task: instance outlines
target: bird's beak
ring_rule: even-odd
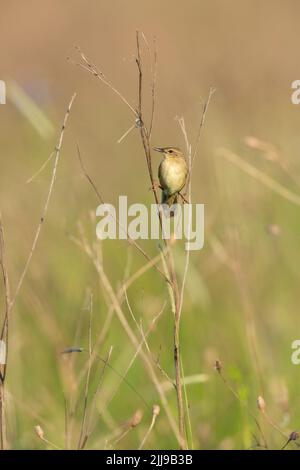
[[[163,153],[164,151],[164,149],[163,148],[155,147],[153,149],[158,152],[159,152]]]

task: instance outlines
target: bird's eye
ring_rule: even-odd
[[[173,152],[173,150],[170,149],[169,152],[171,155]]]

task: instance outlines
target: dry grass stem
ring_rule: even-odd
[[[45,203],[43,207],[39,223],[37,227],[31,248],[23,270],[13,296],[10,296],[9,291],[8,280],[4,252],[3,226],[1,221],[1,264],[6,295],[6,303],[4,319],[1,331],[1,338],[5,340],[7,353],[8,355],[9,335],[9,318],[18,296],[24,281],[39,239],[43,224],[48,211],[48,209],[56,178],[57,170],[67,122],[76,94],[74,94],[70,101],[66,112],[64,118],[59,137],[58,143],[54,152],[55,157],[52,174],[47,194]],[[6,363],[3,367],[0,378],[0,417],[1,421],[0,426],[0,448],[2,449],[6,448],[5,427],[5,416],[4,409],[5,391],[4,389],[7,366],[7,358]]]
[[[245,408],[254,421],[262,437],[264,443],[264,447],[268,449],[268,446],[267,441],[261,426],[258,421],[254,413],[243,400],[242,401],[239,395],[231,385],[228,381],[223,372],[223,367],[220,361],[216,360],[215,364],[215,368],[224,384],[241,405],[241,406]]]
[[[247,174],[255,179],[271,190],[290,202],[298,206],[300,205],[300,196],[290,190],[279,183],[271,177],[265,173],[255,167],[233,152],[229,150],[224,148],[220,148],[216,154],[223,157],[232,163],[237,167]]]
[[[81,425],[81,429],[77,448],[80,449],[86,424],[88,401],[90,378],[92,363],[92,326],[93,304],[93,296],[91,292],[90,296],[89,317],[89,323],[88,346],[88,366],[86,378],[85,391],[84,400],[83,413]]]
[[[146,160],[148,172],[155,203],[159,207],[159,201],[153,173],[150,141],[154,118],[156,101],[157,61],[156,47],[154,42],[154,56],[152,60],[151,48],[143,32],[142,37],[147,48],[150,60],[150,70],[152,79],[151,86],[151,110],[149,127],[145,122],[144,113],[144,80],[140,38],[141,34],[137,30],[136,35],[136,62],[138,73],[138,106],[135,110],[127,99],[116,88],[96,66],[77,48],[80,55],[81,61],[78,65],[92,74],[112,90],[127,106],[133,113],[136,119],[135,126],[139,129]],[[168,284],[174,318],[174,352],[175,378],[178,414],[178,432],[176,432],[181,447],[186,448],[185,431],[185,413],[182,389],[182,372],[180,342],[180,319],[182,307],[183,290],[186,276],[180,293],[171,245],[164,236],[161,211],[157,211],[165,248],[161,253],[166,274],[164,277]],[[100,262],[96,264],[97,269],[102,283],[114,309],[135,348],[139,348],[139,344],[123,313],[120,302],[120,294],[114,292]],[[170,423],[173,429],[173,421],[170,417],[167,403],[159,385],[150,360],[141,349],[140,354],[146,364],[150,374],[163,401]],[[196,155],[201,133],[209,103],[214,90],[210,89],[207,101],[204,105],[193,155]],[[102,197],[84,168],[81,157],[80,160],[83,171],[101,201]],[[192,164],[192,152],[189,144],[188,153],[191,170]],[[132,126],[119,140],[123,139],[133,128]],[[150,264],[150,258],[144,252],[143,254]],[[85,251],[89,254],[89,250]]]
[[[40,425],[36,425],[34,429],[36,434],[38,438],[54,449],[58,450],[62,450],[61,448],[51,441],[46,438],[44,434],[44,430],[42,429]]]
[[[141,450],[144,446],[150,434],[154,427],[156,420],[159,415],[160,411],[160,407],[158,405],[154,405],[153,407],[152,418],[150,425],[139,447],[139,450]]]

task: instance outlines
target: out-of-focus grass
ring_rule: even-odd
[[[153,143],[184,146],[174,116],[184,114],[190,131],[195,135],[200,96],[204,98],[209,86],[217,86],[210,108],[193,177],[193,200],[206,203],[206,240],[204,249],[191,255],[182,320],[182,350],[185,375],[208,374],[207,382],[187,386],[195,448],[249,448],[260,434],[251,416],[223,383],[214,368],[214,360],[221,359],[227,380],[260,421],[270,448],[281,448],[284,438],[267,423],[257,411],[256,401],[259,394],[264,396],[269,416],[287,433],[298,427],[299,418],[297,367],[291,364],[291,344],[300,331],[298,310],[300,210],[215,154],[218,146],[225,146],[297,194],[300,188],[275,163],[265,161],[261,154],[243,144],[245,136],[254,135],[273,144],[289,163],[294,177],[298,178],[299,110],[290,103],[290,83],[297,78],[297,66],[292,49],[298,34],[298,2],[244,2],[243,8],[236,2],[202,2],[190,2],[183,18],[181,2],[148,2],[144,12],[135,1],[127,10],[119,3],[118,14],[104,0],[89,13],[81,1],[71,2],[48,2],[51,17],[58,29],[54,38],[37,1],[31,4],[45,28],[28,32],[23,24],[18,38],[10,42],[3,59],[4,73],[16,80],[56,126],[58,132],[67,99],[76,87],[78,96],[66,136],[53,199],[36,253],[13,314],[9,357],[7,411],[9,444],[13,448],[46,448],[34,433],[34,426],[40,423],[49,440],[64,448],[64,397],[76,392],[75,379],[86,365],[87,353],[78,353],[74,358],[74,371],[68,369],[68,358],[59,353],[73,344],[87,348],[89,315],[85,307],[88,287],[94,293],[93,340],[100,334],[107,315],[105,297],[91,263],[71,240],[70,235],[76,235],[79,220],[91,241],[95,241],[95,227],[88,214],[94,212],[98,202],[83,176],[76,155],[76,141],[80,144],[85,162],[107,201],[116,202],[118,194],[128,194],[130,202],[151,202],[145,164],[137,135],[132,132],[120,146],[115,143],[131,122],[127,112],[107,90],[64,60],[73,42],[79,43],[130,96],[134,96],[135,74],[131,56],[134,46],[134,31],[137,24],[149,35],[156,34],[159,59],[158,100]],[[29,185],[24,184],[50,154],[55,138],[42,139],[12,104],[0,107],[0,182],[0,206],[5,226],[10,277],[14,288],[28,253],[51,171],[51,165]],[[151,407],[159,399],[138,357],[126,377],[136,394],[124,380],[109,406],[105,406],[121,379],[110,367],[105,371],[96,409],[105,411],[100,417],[95,410],[96,428],[88,443],[91,448],[103,447],[107,436],[131,418],[138,408],[144,411],[142,422],[117,444],[121,448],[137,448],[151,422]],[[145,330],[168,298],[166,288],[156,271],[151,270],[128,289],[128,298],[138,321],[142,319]],[[151,350],[169,376],[173,376],[173,320],[168,303],[149,339]],[[115,317],[98,354],[105,359],[112,344],[111,366],[122,375],[135,352]],[[125,241],[115,241],[102,244],[105,267],[114,287],[120,286],[129,250]],[[172,448],[177,444],[162,411],[147,442],[151,448]],[[254,326],[256,334],[258,357],[262,380],[261,386],[248,332]],[[214,240],[242,274],[241,282],[215,247]],[[95,390],[103,363],[99,360],[91,375],[91,393]],[[143,264],[143,258],[131,248],[132,272]],[[82,390],[74,427],[74,435],[78,435],[83,402]],[[273,237],[266,228],[272,223],[280,227],[281,234]],[[13,5],[4,8],[8,24],[16,11]],[[142,244],[150,253],[157,253],[156,242],[146,242]],[[178,273],[182,273],[182,247],[177,248]],[[175,394],[171,390],[167,395],[176,416]],[[102,12],[111,15],[107,26],[103,25]],[[93,22],[89,28],[83,27],[81,16]],[[26,64],[21,55],[23,41],[27,59]],[[10,32],[4,28],[1,34],[11,39]],[[50,3],[56,4],[59,14],[51,10]],[[37,93],[37,82],[46,92]],[[131,322],[129,311],[124,303],[124,310]],[[166,379],[156,370],[161,382]],[[111,44],[108,51],[102,43]]]

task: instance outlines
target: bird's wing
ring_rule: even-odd
[[[163,166],[165,162],[166,161],[162,160],[159,166],[158,171],[158,176],[160,184],[161,187],[163,188],[167,188],[167,187],[163,174]]]
[[[185,172],[183,178],[183,183],[179,191],[180,192],[184,187],[186,183],[188,176],[189,172],[187,162],[184,158],[185,166]]]

